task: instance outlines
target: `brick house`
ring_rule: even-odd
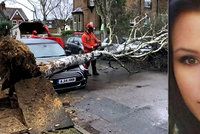
[[[25,13],[24,12],[21,8],[12,8],[6,7],[4,2],[1,2],[0,5],[0,19],[1,21],[6,20],[7,20],[11,21],[13,26],[17,24],[19,24],[24,21],[28,21],[28,19]]]
[[[101,29],[100,28],[101,22],[100,18],[97,13],[95,9],[95,5],[92,9],[93,3],[94,5],[94,0],[73,0],[73,13],[72,11],[73,19],[73,29],[76,31],[84,31],[84,27],[87,23],[92,22],[93,22],[96,27],[97,30]],[[126,7],[127,11],[130,11],[138,15],[138,14],[143,15],[146,13],[147,13],[149,17],[154,17],[159,14],[166,13],[167,13],[167,0],[126,0]]]
[[[98,30],[100,29],[100,18],[97,13],[94,5],[94,0],[73,0],[73,13],[72,11],[73,19],[73,28],[75,31],[79,31],[80,32],[84,31],[84,27],[85,27],[87,23],[92,22],[95,26],[97,31]]]
[[[54,19],[52,20],[46,20],[45,23],[48,27],[51,34],[52,33],[56,33],[60,34],[62,29],[63,31],[65,27],[65,20]]]
[[[137,14],[144,15],[146,12],[150,17],[154,17],[159,14],[167,13],[167,8],[168,0],[127,0],[126,2],[126,6],[127,10],[131,10]]]
[[[17,24],[19,24],[24,21],[28,21],[28,19],[26,15],[22,9],[20,8],[12,8],[6,7],[6,9],[2,11],[4,11],[4,13],[12,23],[13,26]]]

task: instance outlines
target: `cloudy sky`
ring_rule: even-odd
[[[0,2],[5,1],[6,7],[7,7],[22,8],[29,20],[32,20],[33,18],[33,12],[32,12],[23,6],[19,4],[15,3],[13,3],[14,0],[0,0]],[[23,4],[29,8],[32,9],[32,6],[26,1],[28,0],[15,0],[17,1]],[[73,1],[74,0],[70,0],[71,4]]]
[[[13,2],[9,2],[8,0],[5,2],[7,8],[8,7],[21,8],[22,8],[25,13],[30,21],[31,20],[33,19],[33,13],[29,10],[21,5],[14,3],[13,5]],[[23,0],[23,2],[24,6],[25,5],[30,8],[32,8],[30,4],[25,0]],[[22,2],[22,1],[18,0],[20,2]],[[4,0],[0,0],[2,1]]]

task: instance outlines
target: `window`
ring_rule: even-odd
[[[12,22],[13,26],[17,24],[17,21],[16,20],[12,20]]]
[[[82,20],[83,15],[79,15],[78,20],[78,31],[82,31],[83,27],[82,29],[82,22],[83,18]]]
[[[68,39],[67,42],[68,43],[72,43],[73,41],[73,37],[72,37]]]
[[[77,31],[77,15],[74,15],[73,20],[73,27],[74,31]]]
[[[74,25],[73,26],[75,31],[83,31],[83,14],[74,14]]]
[[[18,24],[21,24],[22,22],[22,20],[18,20]]]
[[[95,6],[95,4],[94,0],[90,0],[86,1],[88,2],[88,7],[90,10],[92,12]]]
[[[151,8],[152,2],[151,0],[144,0],[144,7],[147,8]]]
[[[94,7],[95,5],[94,0],[89,0],[89,5],[88,6],[90,7]]]

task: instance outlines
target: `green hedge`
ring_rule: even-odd
[[[62,36],[69,36],[73,34],[75,32],[73,30],[69,30],[67,31],[62,31]]]
[[[12,27],[12,26],[11,22],[7,21],[3,21],[5,22],[0,22],[0,29],[1,33],[0,31],[0,36],[5,36],[10,34],[10,30]]]

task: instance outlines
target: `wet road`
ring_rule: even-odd
[[[59,95],[65,105],[67,113],[69,112],[74,122],[85,129],[93,134],[160,134],[168,134],[167,128],[168,124],[167,120],[168,118],[167,108],[168,102],[167,74],[158,72],[148,72],[146,71],[130,75],[123,69],[113,69],[106,66],[100,63],[98,66],[101,76],[91,76],[88,80],[88,84],[86,88],[72,91]]]

